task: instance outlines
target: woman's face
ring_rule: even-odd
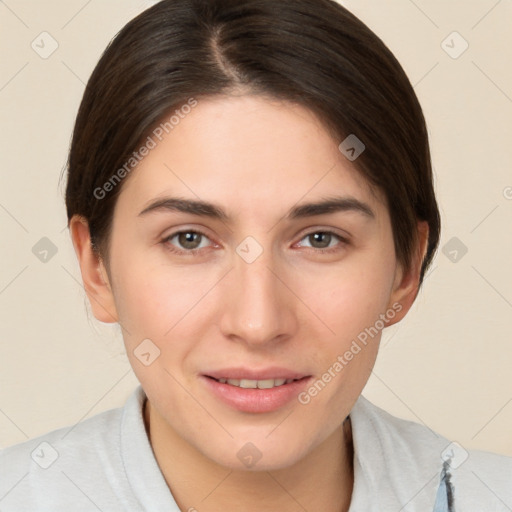
[[[115,319],[121,322],[128,358],[149,399],[155,420],[162,427],[217,463],[234,468],[249,467],[275,469],[289,466],[308,454],[340,426],[360,394],[374,365],[382,328],[399,320],[410,306],[410,288],[405,288],[395,254],[390,219],[383,198],[373,194],[360,176],[316,118],[305,108],[250,95],[201,100],[149,153],[130,174],[116,203],[110,249],[110,281]],[[338,207],[304,206],[337,201]]]

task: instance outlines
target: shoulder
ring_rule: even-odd
[[[53,451],[51,447],[64,449],[63,455],[79,451],[86,445],[91,443],[107,445],[116,438],[116,432],[113,426],[119,423],[122,412],[121,407],[102,412],[76,424],[59,428],[23,442],[4,448],[0,450],[0,460],[4,463],[14,464],[18,467],[30,469],[34,462],[40,467],[51,465],[49,459],[43,460],[38,457],[37,448],[41,445],[49,445],[51,449],[39,455],[41,457],[52,454],[52,458],[58,459],[61,454]]]
[[[367,470],[369,475],[375,475],[376,470],[387,473],[387,477],[381,481],[397,489],[395,494],[401,494],[404,501],[411,493],[408,489],[420,489],[424,485],[424,492],[429,493],[433,500],[432,494],[439,486],[443,466],[446,461],[448,479],[453,487],[455,500],[462,510],[473,510],[475,506],[485,506],[485,510],[512,510],[512,457],[465,448],[455,441],[450,440],[421,423],[405,420],[394,416],[360,396],[353,409],[351,416],[355,424],[354,445],[359,447],[361,463]]]
[[[512,511],[512,457],[478,450],[467,450],[467,459],[461,458],[459,466],[453,470],[454,480],[459,484],[460,502],[465,504],[467,510],[476,503],[481,504],[485,503],[487,511]]]
[[[120,457],[120,428],[124,411],[123,408],[115,408],[98,414],[76,424],[57,429],[32,439],[0,450],[0,507],[1,511],[36,510],[61,510],[63,506],[71,506],[75,510],[90,510],[96,497],[108,504],[111,500],[108,496],[112,479],[122,479],[118,469],[123,466]]]

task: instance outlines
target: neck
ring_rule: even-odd
[[[353,449],[351,423],[349,418],[325,440],[304,458],[290,467],[272,471],[237,471],[217,464],[203,455],[174,432],[146,400],[144,406],[144,419],[147,431],[157,462],[179,508],[183,511],[211,512],[236,510],[237,512],[272,511],[289,512],[299,510],[321,510],[327,512],[346,512],[349,508],[353,485]]]

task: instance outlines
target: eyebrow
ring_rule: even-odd
[[[359,213],[369,218],[374,219],[376,215],[369,205],[353,197],[347,196],[345,197],[332,197],[316,202],[302,204],[291,208],[285,217],[288,220],[303,218],[332,213],[341,212],[354,212]],[[220,207],[206,201],[185,199],[172,197],[166,197],[153,201],[137,215],[140,217],[152,212],[167,211],[181,212],[215,219],[226,222],[230,220],[229,215]]]

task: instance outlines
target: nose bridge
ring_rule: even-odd
[[[284,285],[276,275],[276,263],[271,249],[265,248],[254,240],[246,239],[237,248],[233,262],[234,268],[230,274],[229,288],[224,306],[222,328],[226,336],[236,337],[250,344],[263,344],[273,340],[277,337],[290,333],[293,326],[292,298]]]

